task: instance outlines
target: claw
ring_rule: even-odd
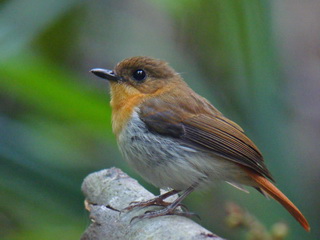
[[[147,211],[143,214],[138,216],[133,217],[130,221],[130,225],[135,219],[147,219],[154,218],[160,216],[173,215],[177,215],[181,216],[190,217],[197,216],[200,220],[200,217],[196,214],[189,212],[187,207],[185,205],[181,204],[181,201],[193,191],[198,184],[195,184],[183,192],[181,196],[179,196],[176,200],[171,203],[165,202],[164,199],[168,198],[168,197],[173,195],[179,193],[179,191],[175,190],[170,191],[155,198],[144,202],[137,202],[136,204],[128,206],[128,207],[122,210],[122,211],[126,211],[131,210],[136,207],[158,206],[161,206],[166,207],[160,210],[154,211]],[[187,210],[186,212],[180,211],[175,211],[177,207],[181,207],[183,209]]]
[[[141,216],[137,216],[133,217],[130,221],[130,225],[135,219],[137,219]]]
[[[181,209],[187,211],[185,212],[189,212],[189,208],[185,205],[184,204],[180,204],[177,206],[181,208]]]

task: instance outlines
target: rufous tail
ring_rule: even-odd
[[[248,174],[258,185],[261,190],[271,197],[278,201],[281,205],[285,207],[288,211],[302,226],[305,230],[309,232],[310,231],[310,227],[308,222],[301,212],[299,210],[284,194],[267,179],[259,174],[255,172],[250,169],[247,168],[245,169]]]

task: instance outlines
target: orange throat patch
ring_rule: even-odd
[[[127,123],[130,119],[134,110],[146,97],[146,95],[141,93],[133,87],[128,86],[124,84],[115,83],[111,83],[111,102],[110,102],[112,109],[112,123],[113,131],[117,138]]]

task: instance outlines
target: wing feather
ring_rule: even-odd
[[[230,127],[230,120],[224,121],[224,116],[211,116],[200,114],[188,119],[186,119],[182,122],[185,129],[185,134],[180,137],[188,142],[195,143],[198,147],[210,150],[216,154],[255,170],[261,174],[271,179],[272,179],[271,175],[264,164],[262,155],[258,149],[250,139],[241,131],[237,128]]]
[[[255,145],[245,134],[242,128],[230,120],[226,118],[211,105],[207,102],[205,102],[208,106],[195,107],[191,108],[192,104],[188,104],[187,100],[181,100],[173,104],[158,99],[145,102],[140,106],[139,117],[145,123],[149,130],[157,134],[175,138],[182,142],[181,144],[217,155],[234,162],[247,167],[272,180],[272,176],[264,164],[262,155]],[[198,109],[203,109],[201,113]],[[197,101],[203,103],[204,101]]]

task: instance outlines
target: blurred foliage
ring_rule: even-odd
[[[279,222],[274,224],[270,230],[267,230],[265,226],[249,213],[244,210],[237,205],[230,202],[226,204],[227,216],[226,223],[229,228],[234,229],[240,229],[245,230],[246,239],[251,240],[257,239],[262,240],[283,240],[287,238],[288,232],[288,226],[284,223]]]
[[[0,239],[78,239],[89,222],[82,205],[83,199],[80,190],[82,179],[90,172],[115,165],[135,177],[139,178],[123,161],[118,151],[111,129],[111,110],[108,103],[107,84],[91,76],[88,71],[94,67],[111,67],[123,58],[135,55],[147,55],[167,60],[186,80],[195,90],[209,99],[228,116],[240,123],[263,151],[268,165],[287,193],[299,200],[297,205],[311,210],[313,206],[303,206],[303,198],[299,195],[303,188],[290,174],[289,163],[297,160],[290,153],[290,134],[286,123],[288,116],[282,93],[281,73],[273,40],[270,2],[254,0],[228,1],[222,0],[128,1],[22,0],[0,1],[0,137]],[[290,235],[305,239],[309,237],[277,203],[267,201],[254,192],[248,196],[224,186],[203,193],[193,194],[186,202],[203,218],[201,224],[224,237],[235,240],[238,233],[231,233],[222,222],[217,222],[225,213],[220,207],[227,197],[247,208],[263,222],[270,225],[279,220],[284,220],[292,226]]]

